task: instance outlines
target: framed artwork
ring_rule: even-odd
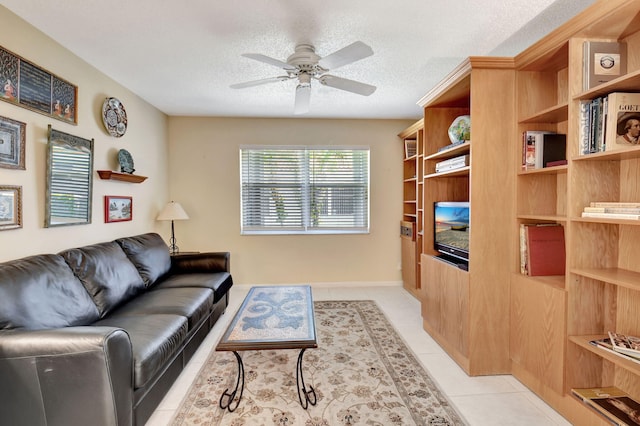
[[[104,197],[104,203],[105,223],[119,222],[132,220],[132,197],[124,196],[114,196],[108,195]]]
[[[77,124],[77,109],[78,87],[55,75],[6,49],[0,46],[0,100],[5,101],[68,123]]]
[[[25,135],[26,125],[25,123],[0,116],[0,167],[4,168],[25,170]]]
[[[19,228],[22,228],[22,186],[14,186],[0,185],[0,231]]]

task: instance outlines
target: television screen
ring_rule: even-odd
[[[434,205],[434,248],[439,252],[443,254],[467,261],[469,258],[469,249],[470,213],[469,202],[436,202]]]

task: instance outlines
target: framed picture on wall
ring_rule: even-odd
[[[25,170],[25,133],[26,125],[25,123],[0,116],[0,167],[4,168]]]
[[[128,196],[116,196],[108,195],[104,197],[104,205],[105,223],[128,221],[132,221],[132,197]]]
[[[0,231],[19,228],[22,228],[22,186],[16,186],[0,185]]]

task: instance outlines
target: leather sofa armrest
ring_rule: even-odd
[[[207,253],[184,254],[173,256],[171,258],[171,273],[192,273],[215,272],[230,272],[230,252],[205,252]]]
[[[131,425],[133,421],[133,357],[130,338],[124,330],[111,327],[97,327],[87,326],[40,330],[10,330],[0,332],[0,418],[12,425],[50,425],[54,424],[77,425]]]

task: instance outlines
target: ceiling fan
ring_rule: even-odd
[[[247,53],[240,55],[242,56],[278,67],[284,70],[286,74],[278,76],[230,85],[231,88],[239,89],[288,80],[297,79],[298,83],[296,90],[294,109],[294,114],[303,114],[309,111],[311,80],[317,80],[323,85],[369,97],[376,90],[375,86],[327,74],[327,72],[357,61],[372,55],[374,50],[363,42],[357,41],[341,49],[324,57],[317,56],[313,45],[307,44],[300,44],[295,47],[294,53],[287,58],[286,62],[260,54]]]

